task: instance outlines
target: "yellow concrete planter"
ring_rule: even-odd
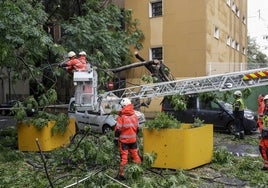
[[[143,129],[143,133],[144,153],[151,153],[153,152],[157,154],[157,157],[155,161],[152,166],[157,168],[180,169],[191,169],[211,162],[213,155],[213,125],[207,124],[201,127],[194,128],[190,128],[190,124],[183,124],[181,129],[166,129],[154,130],[146,128]]]
[[[39,151],[36,141],[37,138],[42,151],[48,151],[52,150],[56,148],[67,146],[70,142],[71,137],[74,136],[75,132],[75,121],[72,117],[70,120],[69,118],[69,124],[67,128],[65,133],[62,135],[61,133],[57,133],[53,136],[51,130],[55,123],[54,121],[50,121],[47,126],[45,126],[40,130],[38,130],[35,126],[31,125],[27,125],[20,123],[17,124],[18,134],[18,147],[20,151]]]

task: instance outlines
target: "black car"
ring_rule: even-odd
[[[0,115],[7,116],[12,116],[14,115],[12,111],[12,106],[13,108],[16,103],[22,103],[18,100],[11,100],[5,103],[0,104]],[[33,116],[34,112],[35,113],[34,109],[26,109],[27,116]]]
[[[186,105],[187,109],[183,110],[175,111],[173,107],[170,103],[166,97],[162,102],[162,111],[168,113],[172,115],[179,121],[183,123],[193,123],[195,120],[197,118],[204,121],[204,123],[213,124],[214,130],[223,131],[227,131],[233,134],[235,130],[234,118],[232,112],[232,105],[228,103],[221,101],[215,100],[217,101],[209,101],[203,102],[198,96],[194,95],[192,96],[188,96],[186,101]],[[250,109],[245,109],[244,118],[245,133],[250,134],[258,129],[258,125],[256,119],[256,115]]]
[[[20,101],[17,100],[11,100],[5,103],[0,104],[0,114],[3,115],[11,115],[11,108],[18,102]]]

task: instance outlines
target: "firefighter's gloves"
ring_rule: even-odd
[[[121,131],[117,129],[116,131],[115,129],[115,136],[114,141],[114,145],[118,147],[119,145],[119,138]]]
[[[66,69],[66,66],[68,66],[64,63],[60,63],[59,62],[58,67],[65,69]]]

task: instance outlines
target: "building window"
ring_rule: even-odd
[[[236,50],[239,51],[240,50],[240,46],[238,42],[236,42],[235,45]]]
[[[236,6],[234,2],[232,4],[232,10],[235,14],[236,12]]]
[[[231,44],[231,40],[232,40],[230,36],[227,36],[226,41],[226,43],[229,47]]]
[[[245,56],[246,54],[246,48],[244,46],[242,49],[242,52]]]
[[[214,29],[214,37],[217,39],[219,39],[220,31],[219,33],[219,28],[215,26]]]
[[[163,51],[162,47],[159,47],[155,48],[151,48],[151,59],[155,59],[162,60],[163,58]]]
[[[150,17],[153,17],[162,16],[162,0],[161,1],[157,0],[159,1],[154,1],[150,2],[150,15],[151,13]]]
[[[226,2],[229,7],[231,6],[231,0],[227,0]]]
[[[239,18],[240,16],[240,11],[238,9],[236,14]]]
[[[235,13],[239,18],[240,16],[240,9],[239,11],[238,7],[236,7]]]
[[[246,17],[244,15],[242,18],[242,23],[245,24],[246,24]]]
[[[263,37],[261,37],[265,40],[268,40],[268,35],[263,35]]]
[[[235,49],[236,42],[237,41],[233,40],[231,46],[231,47]]]

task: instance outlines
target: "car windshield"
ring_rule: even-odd
[[[219,104],[227,110],[230,111],[232,111],[232,105],[229,103],[227,103],[223,101],[217,101]]]

